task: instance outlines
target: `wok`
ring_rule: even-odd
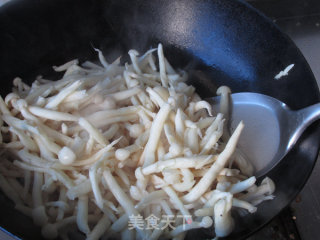
[[[74,58],[82,60],[97,59],[93,47],[101,49],[106,55],[109,61],[120,55],[124,55],[131,47],[143,52],[161,41],[164,45],[166,55],[175,67],[182,68],[190,72],[189,83],[194,85],[203,98],[213,96],[218,85],[229,85],[233,92],[248,91],[262,93],[280,99],[293,109],[299,109],[318,102],[320,97],[315,79],[305,59],[290,39],[286,36],[268,19],[244,2],[233,0],[181,0],[139,0],[133,1],[77,0],[13,1],[0,8],[0,71],[1,87],[0,92],[3,97],[10,90],[12,79],[17,76],[28,82],[32,82],[39,73],[49,78],[56,77],[50,66],[61,64]],[[267,175],[273,179],[277,187],[274,200],[262,203],[255,214],[249,214],[239,220],[235,213],[236,229],[227,239],[241,239],[247,237],[269,221],[291,202],[304,185],[312,170],[318,154],[320,126],[316,123],[307,129],[293,150]],[[13,205],[6,197],[0,194],[0,225],[6,230],[23,239],[41,239],[39,229],[33,226],[32,221],[14,210]],[[275,81],[274,76],[291,63],[296,64],[287,77]],[[208,230],[189,233],[190,240],[204,237]],[[73,238],[80,237],[74,232]]]

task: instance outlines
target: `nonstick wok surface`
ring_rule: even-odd
[[[128,59],[125,55],[129,49],[134,48],[141,52],[156,46],[159,42],[163,43],[166,55],[173,66],[190,71],[189,83],[194,85],[202,98],[214,96],[216,88],[221,85],[229,85],[233,92],[249,91],[263,93],[279,99],[295,110],[318,102],[320,98],[316,81],[305,59],[290,39],[286,36],[269,20],[246,3],[234,0],[191,0],[187,1],[169,0],[104,1],[100,0],[34,0],[24,1],[14,0],[0,8],[0,75],[1,87],[0,92],[3,97],[11,90],[13,78],[17,76],[30,83],[40,74],[48,78],[59,77],[52,70],[52,65],[58,65],[75,58],[82,60],[97,59],[94,47],[101,49],[110,61],[122,54],[124,62]],[[309,127],[296,146],[268,175],[276,184],[275,200],[260,204],[256,213],[240,218],[235,213],[236,227],[228,239],[240,239],[248,236],[272,219],[286,206],[287,206],[303,187],[312,170],[318,154],[320,126],[316,123]],[[0,193],[0,226],[19,237],[26,239],[40,239],[40,229],[32,225],[32,221],[14,210],[13,205],[4,195]],[[296,64],[287,77],[275,81],[274,76],[291,63]],[[205,236],[209,229],[189,233],[189,239],[198,239]],[[71,237],[79,239],[79,234],[75,233]]]

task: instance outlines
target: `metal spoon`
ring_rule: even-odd
[[[290,110],[286,104],[272,97],[256,93],[243,92],[231,95],[232,104],[230,119],[230,129],[233,130],[242,119],[244,121],[245,127],[239,141],[239,146],[253,164],[255,168],[255,175],[260,176],[266,173],[274,167],[292,148],[305,129],[312,123],[320,117],[320,103],[296,111]],[[219,96],[211,99],[212,103],[215,105],[219,104]]]

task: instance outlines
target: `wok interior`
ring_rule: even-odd
[[[0,21],[3,26],[0,36],[1,55],[0,60],[0,78],[2,82],[1,95],[3,96],[10,91],[13,78],[18,76],[31,83],[39,73],[48,78],[57,77],[51,67],[75,58],[82,60],[97,59],[93,47],[101,49],[109,61],[113,60],[121,54],[126,61],[125,53],[132,48],[137,49],[141,53],[160,42],[164,44],[165,54],[174,67],[182,68],[190,72],[189,83],[195,86],[201,97],[206,98],[214,95],[217,86],[228,85],[234,92],[247,91],[259,92],[275,97],[286,103],[293,109],[301,108],[319,101],[319,94],[314,76],[302,55],[292,42],[269,21],[243,3],[223,0],[209,1],[190,0],[186,1],[171,0],[114,1],[60,0],[34,1],[20,1],[16,0],[0,8]],[[316,122],[306,132],[291,153],[267,175],[274,180],[277,187],[275,200],[262,203],[256,213],[241,217],[241,221],[236,218],[236,229],[229,238],[244,238],[274,217],[288,204],[302,188],[312,169],[318,150],[320,128]],[[1,212],[0,225],[9,231],[25,239],[40,239],[40,230],[32,225],[32,221],[14,210],[11,202],[1,194],[0,196]],[[296,63],[289,77],[276,81],[273,77],[291,63]],[[189,238],[204,236],[210,229],[189,233]],[[78,238],[77,232],[73,237]]]

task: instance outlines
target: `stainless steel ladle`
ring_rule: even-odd
[[[260,176],[266,173],[274,167],[292,148],[306,128],[312,123],[320,117],[320,103],[295,111],[289,109],[286,104],[272,97],[256,93],[243,92],[237,93],[231,95],[232,104],[230,119],[230,125],[231,131],[235,128],[240,121],[243,120],[245,127],[239,141],[239,146],[253,164],[255,168],[255,175]],[[212,103],[215,105],[219,104],[219,97],[212,98]]]

